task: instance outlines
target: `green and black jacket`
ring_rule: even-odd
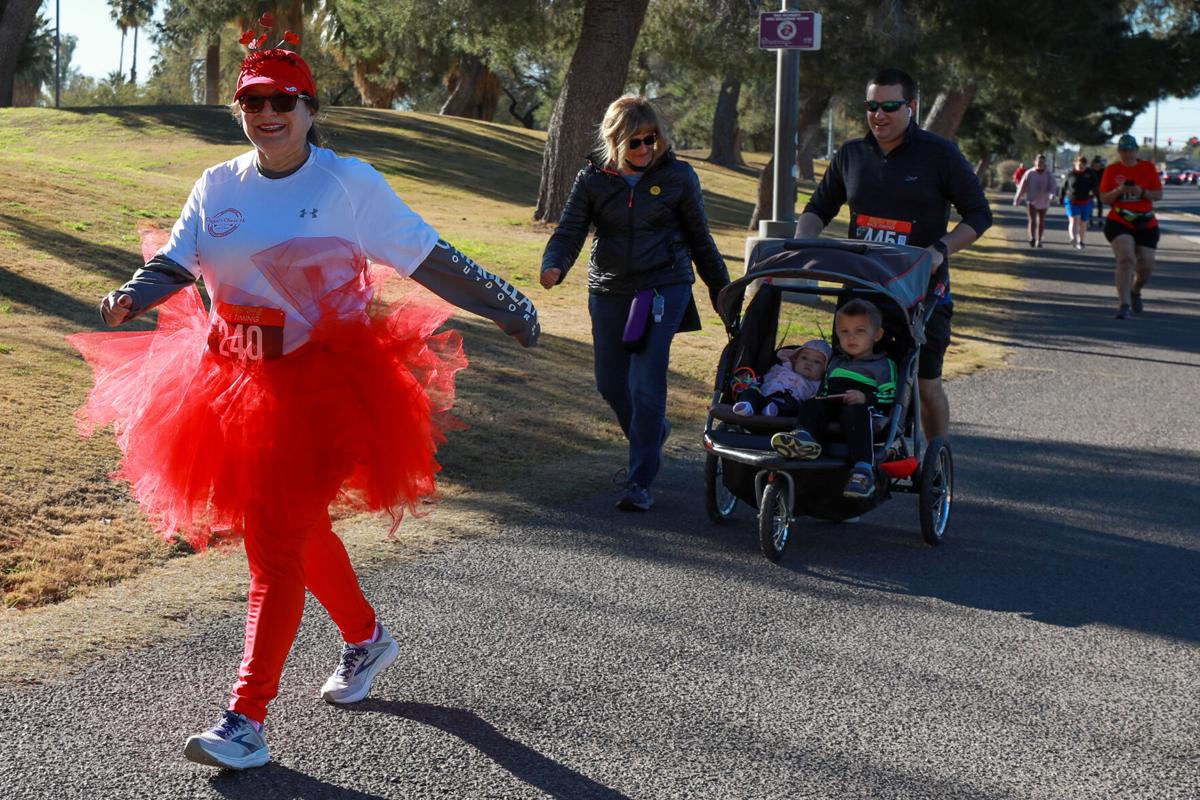
[[[875,353],[858,359],[852,359],[842,354],[835,355],[828,367],[824,383],[819,393],[820,396],[839,394],[851,389],[861,391],[866,397],[866,404],[882,411],[894,404],[896,389],[896,365],[884,353]]]

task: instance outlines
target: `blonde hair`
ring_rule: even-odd
[[[597,131],[597,153],[603,156],[605,168],[618,169],[625,159],[629,139],[640,129],[653,128],[658,136],[654,149],[653,163],[671,147],[671,141],[659,113],[646,97],[638,95],[627,95],[611,102]]]

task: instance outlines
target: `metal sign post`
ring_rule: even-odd
[[[746,248],[746,267],[756,245],[766,240],[788,239],[794,235],[796,222],[795,215],[797,132],[799,97],[799,59],[801,50],[820,50],[821,38],[821,17],[820,13],[795,10],[799,0],[783,0],[783,9],[778,12],[760,13],[759,44],[760,49],[777,51],[777,70],[772,211],[772,219],[759,221],[759,236],[748,238]]]

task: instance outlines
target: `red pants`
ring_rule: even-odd
[[[306,589],[314,595],[330,615],[345,641],[353,643],[368,640],[374,635],[376,619],[374,610],[363,595],[343,544],[332,531],[327,511],[323,508],[314,518],[313,524],[302,531],[276,531],[265,521],[255,525],[244,536],[250,576],[244,652],[229,708],[259,722],[265,719],[268,703],[277,695],[280,677],[302,616]]]

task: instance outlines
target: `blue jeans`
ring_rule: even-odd
[[[675,284],[658,288],[665,301],[664,314],[661,322],[651,322],[641,350],[636,352],[627,351],[621,342],[633,296],[589,294],[589,311],[591,316],[596,384],[601,395],[614,411],[621,428],[629,442],[629,460],[628,479],[643,487],[649,487],[661,467],[661,449],[666,431],[667,374],[671,342],[680,324],[692,296],[690,284]]]

